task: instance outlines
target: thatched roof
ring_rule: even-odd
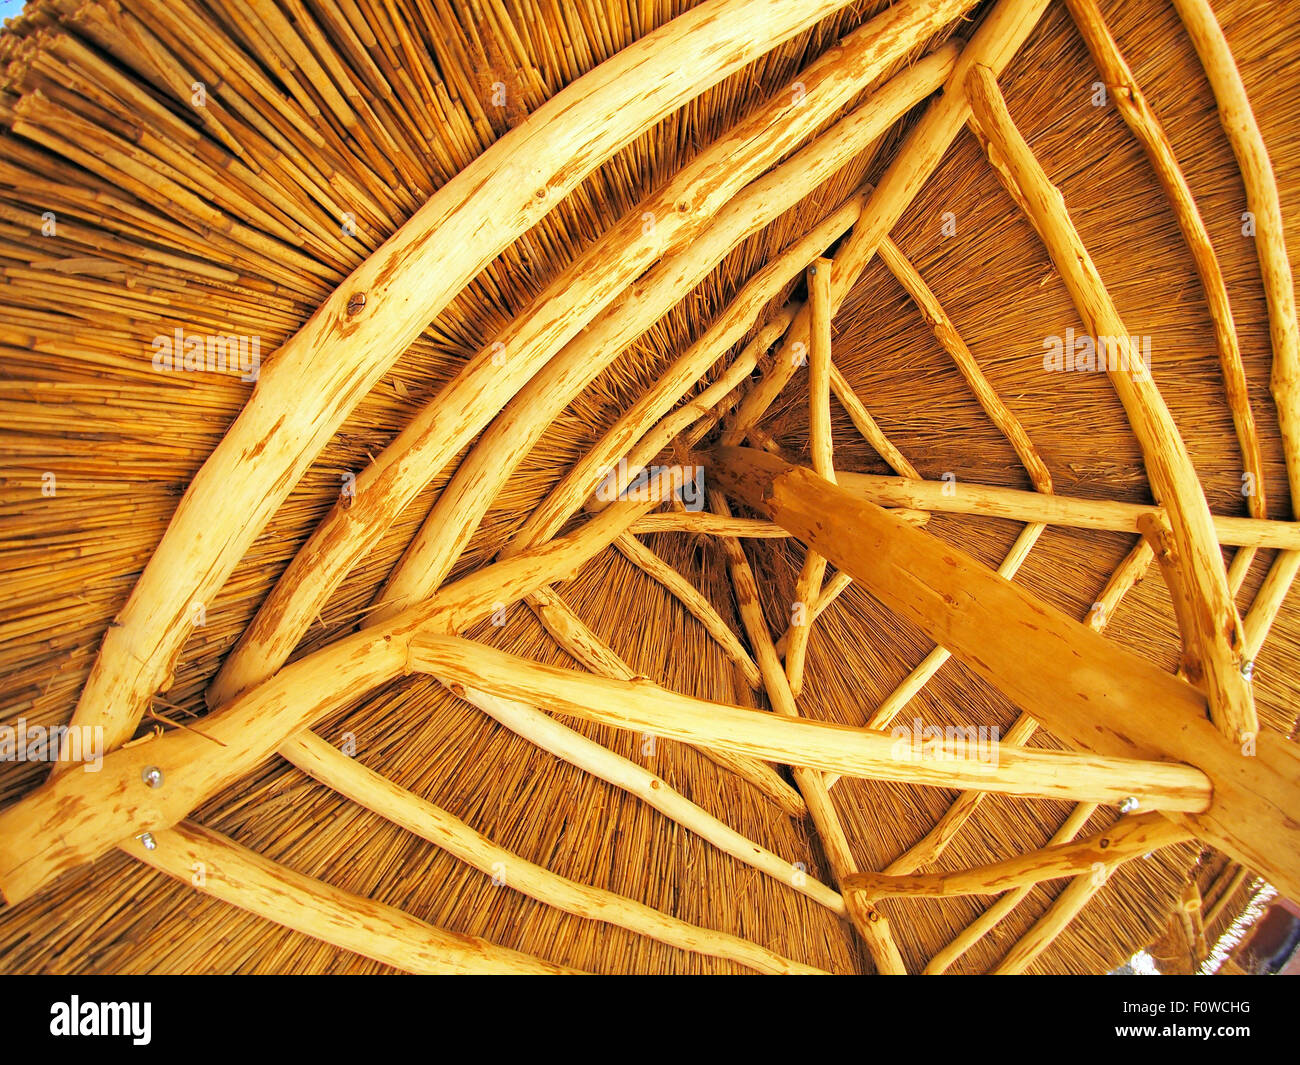
[[[1213,946],[1263,878],[1293,891],[1300,789],[1291,737],[1300,704],[1295,516],[1297,335],[1287,252],[1298,211],[1300,39],[1268,3],[1214,3],[1268,157],[1245,155],[1252,132],[1217,115],[1232,74],[1192,46],[1204,1],[1103,3],[1102,15],[1150,109],[1133,111],[1080,33],[1093,3],[582,2],[36,0],[0,34],[0,323],[5,601],[0,629],[0,727],[97,726],[111,751],[97,774],[37,760],[0,760],[0,972],[333,972],[551,966],[606,973],[922,969],[1001,899],[950,971],[1106,972],[1161,935],[1180,908]],[[657,394],[665,400],[603,457],[613,465],[667,415],[642,463],[704,469],[705,513],[566,493],[596,446]],[[1006,740],[977,805],[978,759],[950,751],[933,776],[872,744],[929,726],[984,728]],[[1044,370],[1052,336],[1100,334],[1116,316],[1149,355],[1151,376]],[[1155,115],[1209,240],[1206,259],[1130,124]],[[982,485],[1075,499],[1068,519],[966,513]],[[185,370],[183,337],[228,337],[229,369]],[[822,551],[839,596],[797,629]],[[1115,312],[1080,313],[1084,245]],[[917,863],[898,860],[939,826],[960,828]],[[1034,190],[1034,166],[1061,191],[1068,218]],[[826,472],[826,410],[837,487],[786,465]],[[707,517],[730,509],[744,538],[722,536]],[[930,565],[951,565],[954,584],[926,583]],[[756,493],[767,467],[788,495]]]

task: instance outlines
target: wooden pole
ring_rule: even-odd
[[[831,323],[830,293],[831,261],[822,257],[809,266],[807,273],[810,315],[809,384],[809,407],[812,467],[820,477],[834,484],[833,449],[830,414]],[[813,620],[812,609],[821,589],[826,567],[826,560],[810,548],[807,553],[796,583],[796,601],[793,609],[799,613],[799,623],[792,622],[785,660],[785,672],[791,693],[796,698],[801,694],[806,653]]]
[[[1067,0],[1068,10],[1104,80],[1118,112],[1143,147],[1172,208],[1202,284],[1215,334],[1225,391],[1243,457],[1243,471],[1253,479],[1254,491],[1246,498],[1251,515],[1257,518],[1267,517],[1262,455],[1250,402],[1246,376],[1225,283],[1214,249],[1189,187],[1162,126],[1132,74],[1106,24],[1096,0]]]
[[[438,846],[487,875],[503,877],[505,885],[567,913],[621,927],[681,949],[737,962],[760,972],[775,974],[816,974],[822,971],[793,961],[739,937],[685,922],[617,893],[586,885],[556,874],[496,844],[444,810],[403,789],[311,733],[303,731],[280,748],[282,754],[298,768],[367,809]]]
[[[858,873],[846,879],[843,889],[861,892],[872,902],[891,897],[926,897],[943,898],[970,894],[989,895],[1081,873],[1099,865],[1113,866],[1163,847],[1187,841],[1195,836],[1185,828],[1172,823],[1160,814],[1153,812],[1119,820],[1115,826],[1096,836],[1073,842],[1053,844],[1043,849],[986,865],[958,871],[946,871],[929,874],[891,875],[879,873]]]
[[[1159,505],[1085,499],[960,481],[946,482],[840,471],[838,483],[851,492],[881,507],[907,508],[925,512],[966,514],[1067,527],[1137,533],[1142,516],[1153,511],[1165,512]],[[1223,544],[1300,550],[1300,522],[1280,521],[1237,517],[1211,516],[1216,540]]]
[[[411,640],[411,668],[491,693],[622,728],[726,750],[809,769],[941,787],[973,787],[1002,793],[1115,803],[1134,796],[1148,808],[1190,812],[1204,810],[1210,803],[1210,788],[1204,772],[1177,763],[1011,747],[954,734],[940,738],[900,736],[692,698],[645,681],[619,681],[534,662],[457,637],[422,631]]]
[[[976,65],[965,80],[975,128],[997,175],[1013,191],[1044,243],[1089,332],[1107,349],[1109,375],[1140,444],[1155,497],[1164,505],[1182,570],[1181,583],[1195,608],[1185,620],[1192,626],[1182,634],[1190,662],[1189,679],[1205,685],[1212,721],[1236,745],[1247,746],[1259,730],[1252,691],[1242,668],[1243,632],[1227,583],[1226,573],[1203,490],[1184,443],[1142,357],[1137,350],[1068,214],[1062,195],[1051,182],[1012,121],[992,70]]]
[[[1246,757],[1208,722],[1203,693],[1128,653],[987,569],[968,555],[894,519],[879,508],[761,451],[720,447],[705,467],[710,482],[812,545],[894,611],[946,647],[1064,741],[1079,750],[1142,758],[1171,758],[1201,768],[1215,784],[1211,809],[1188,822],[1200,836],[1292,891],[1300,891],[1300,750],[1268,730],[1257,735],[1254,757]],[[1036,670],[1023,669],[1026,659],[1041,664]]]
[[[131,856],[204,893],[283,926],[407,972],[430,974],[560,974],[574,971],[480,939],[445,931],[416,919],[394,907],[357,896],[295,872],[194,823],[183,822],[171,828],[151,832],[149,848],[138,838],[121,846]]]

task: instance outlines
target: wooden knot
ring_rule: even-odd
[[[358,292],[351,295],[348,300],[346,308],[347,314],[351,316],[356,314],[366,306],[366,294],[362,292]]]

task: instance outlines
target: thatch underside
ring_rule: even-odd
[[[421,180],[394,183],[387,214],[357,206],[357,233],[338,238],[338,222],[316,203],[296,221],[315,238],[319,275],[213,238],[194,240],[193,255],[275,284],[272,292],[209,284],[175,266],[60,267],[57,260],[90,255],[72,234],[41,239],[31,136],[0,134],[0,264],[5,269],[1,443],[9,470],[0,486],[6,578],[0,653],[0,724],[68,722],[105,633],[163,535],[178,500],[252,391],[237,375],[153,373],[149,339],[178,325],[260,336],[267,357],[437,188],[564,86],[691,4],[451,5],[398,1],[451,97],[426,113],[438,150],[410,163]],[[633,797],[533,746],[422,675],[376,689],[314,728],[334,744],[352,734],[358,760],[531,862],[702,926],[731,932],[794,960],[837,972],[871,971],[872,961],[848,922],[714,848]],[[457,296],[350,415],[206,609],[146,727],[201,721],[205,690],[293,556],[338,499],[341,473],[359,470],[590,242],[842,36],[889,5],[858,2],[769,53],[619,151]],[[1066,11],[1054,3],[999,81],[1017,123],[1063,197],[1127,325],[1151,339],[1152,371],[1186,443],[1214,515],[1246,515],[1241,462],[1203,294],[1170,206],[1140,148],[1113,107],[1091,104],[1097,73]],[[1083,328],[1039,238],[994,176],[975,137],[964,131],[892,232],[1048,465],[1057,495],[1149,503],[1142,453],[1113,387],[1099,374],[1042,372],[1043,338]],[[744,968],[539,904],[349,801],[276,757],[203,803],[189,818],[287,867],[444,928],[593,972],[744,972]],[[115,850],[0,912],[0,972],[387,972],[389,968],[207,897]],[[1269,518],[1292,518],[1278,419],[1268,385],[1273,356],[1255,241],[1242,235],[1243,184],[1195,52],[1167,2],[1104,3],[1106,19],[1167,132],[1194,194],[1226,278],[1263,453]],[[1028,474],[884,262],[874,259],[834,319],[833,359],[883,431],[925,478],[1032,489]],[[467,575],[493,559],[571,466],[703,331],[756,271],[892,160],[904,133],[897,129],[740,247],[593,382],[555,421],[499,495],[452,574]],[[611,546],[562,587],[566,602],[636,670],[668,689],[719,702],[767,706],[683,605]],[[799,709],[807,717],[859,726],[934,645],[854,583],[814,624]],[[1189,842],[1123,865],[1029,971],[1104,973],[1159,936],[1189,874],[1204,886],[1225,859]],[[638,763],[754,841],[833,884],[816,832],[692,749],[565,717],[571,727]],[[1285,210],[1300,202],[1300,132],[1290,118],[1300,85],[1300,39],[1267,4],[1228,0],[1216,4],[1271,155]],[[928,831],[957,793],[846,777],[831,793],[860,869],[881,870]],[[1081,620],[1137,537],[1050,527],[1030,552],[1016,583]],[[453,461],[386,532],[321,609],[295,659],[353,632],[456,467]],[[1043,847],[1075,804],[990,795],[937,865],[962,870]],[[1010,727],[1019,710],[954,657],[897,721]],[[1300,703],[1300,616],[1291,597],[1255,661],[1253,690],[1262,726],[1291,735]],[[994,899],[888,899],[880,904],[909,971],[916,972]],[[1155,570],[1124,599],[1105,635],[1168,672],[1179,663],[1179,633],[1168,590]],[[42,78],[31,56],[61,34],[87,34],[71,2],[39,4],[0,48],[14,64],[1,109],[9,131]],[[719,540],[672,532],[642,539],[695,585],[744,639]],[[791,539],[746,541],[771,631],[784,632],[805,549]],[[511,604],[502,626],[481,620],[465,635],[527,659],[575,667],[523,603]],[[1006,520],[936,514],[926,530],[996,568],[1022,527]],[[1066,881],[1042,883],[951,971],[987,972],[1049,906]],[[810,466],[807,379],[795,378],[760,424],[792,461]],[[836,469],[893,473],[832,400]],[[46,766],[0,762],[0,807],[19,801],[45,780]],[[44,180],[105,192],[119,188],[109,165],[95,175],[64,159]],[[1244,615],[1277,552],[1260,550],[1235,601]],[[267,65],[219,1],[202,5],[243,50]],[[354,155],[341,170],[363,190],[390,184]],[[104,5],[106,25],[152,4]],[[1079,835],[1106,829],[1116,812],[1102,806]],[[490,107],[493,82],[505,83],[509,108]],[[1295,209],[1289,210],[1286,244],[1300,248]],[[43,474],[53,473],[58,493],[41,497]],[[1061,747],[1041,730],[1029,746]],[[141,215],[170,214],[162,198]]]

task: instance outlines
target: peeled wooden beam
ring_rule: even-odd
[[[1273,355],[1271,385],[1280,427],[1293,511],[1300,512],[1300,401],[1300,325],[1297,320],[1293,281],[1277,184],[1268,154],[1228,42],[1207,0],[1173,0],[1199,58],[1217,102],[1220,120],[1241,170],[1248,208],[1254,219],[1256,247],[1268,306]]]
[[[1003,894],[977,918],[968,925],[929,961],[922,972],[926,975],[939,975],[943,973],[991,930],[1032,892],[1035,885],[1029,884]],[[1068,842],[1073,839],[1096,810],[1096,806],[1092,804],[1079,804],[1071,812],[1062,826],[1050,839],[1049,846]]]
[[[897,715],[924,687],[928,682],[951,657],[952,652],[942,646],[936,646],[927,655],[890,694],[883,699],[869,717],[867,727],[875,729],[885,729]],[[1046,527],[1037,523],[1024,526],[998,570],[998,574],[1009,580],[1014,576]],[[1022,739],[1008,739],[1004,741],[1017,746],[1028,739],[1028,734]],[[838,781],[838,777],[828,777],[828,786],[832,786]]]
[[[640,676],[596,633],[583,621],[553,589],[543,587],[526,596],[526,601],[544,628],[568,654],[598,675],[619,680],[634,680]],[[808,812],[798,792],[764,761],[694,744],[697,751],[721,767],[739,776],[773,801],[789,816],[801,820]]]
[[[906,477],[919,477],[919,473],[885,435],[837,367],[831,364],[831,388],[863,437],[896,472]],[[748,432],[754,432],[757,428],[751,426]]]
[[[898,151],[847,238],[835,254],[832,281],[832,311],[838,307],[870,261],[881,238],[889,233],[933,172],[970,117],[964,86],[967,72],[979,63],[1000,72],[1029,36],[1047,6],[1047,0],[1001,0],[985,17],[962,51],[941,95],[931,102]],[[724,445],[740,444],[751,426],[756,424],[795,373],[799,361],[793,357],[798,345],[808,346],[810,314],[806,305],[789,329],[783,345],[767,376],[744,398],[727,425],[722,441]]]
[[[281,669],[274,677],[237,697],[226,708],[204,716],[202,732],[180,728],[106,754],[98,772],[69,771],[59,774],[0,812],[0,896],[13,903],[27,897],[56,875],[93,859],[126,838],[175,825],[200,804],[271,757],[286,738],[377,687],[409,672],[409,643],[420,626],[456,633],[491,613],[502,602],[511,602],[564,577],[611,543],[637,516],[683,484],[680,467],[652,480],[645,502],[619,501],[570,534],[517,557],[484,568],[442,589],[438,595],[387,622],[340,640]],[[155,789],[142,782],[145,769],[159,769],[164,782]]]
[[[847,911],[839,893],[742,835],[674,790],[660,777],[554,720],[533,705],[494,696],[475,688],[452,682],[448,689],[512,731],[550,753],[628,792],[727,854],[804,895],[838,915],[845,916]]]
[[[949,46],[891,79],[867,101],[769,173],[756,176],[802,142],[910,48],[972,4],[970,0],[945,0],[930,11],[918,0],[907,0],[869,22],[797,76],[802,90],[779,94],[694,160],[647,203],[628,214],[636,229],[621,242],[605,241],[608,253],[569,278],[579,291],[594,284],[587,272],[597,273],[601,286],[619,276],[630,289],[566,344],[509,403],[460,464],[383,590],[378,615],[429,595],[450,570],[504,483],[565,408],[631,343],[705,278],[730,251],[774,220],[870,145],[913,105],[939,85],[952,66],[954,49]],[[679,248],[655,262],[642,232],[646,214],[682,229]],[[682,221],[681,204],[688,204],[691,226]],[[346,520],[355,523],[355,500]]]
[[[962,736],[916,746],[909,738],[688,697],[642,680],[628,683],[534,662],[456,637],[421,632],[412,639],[411,668],[509,699],[527,702],[609,725],[811,769],[939,787],[974,787],[1002,793],[1115,803],[1134,796],[1148,808],[1182,811],[1202,810],[1209,804],[1210,788],[1204,774],[1187,765],[987,744],[981,757],[975,743]]]
[[[432,843],[489,876],[496,876],[503,869],[506,886],[565,912],[626,929],[681,949],[740,963],[758,971],[773,974],[818,974],[821,970],[792,961],[740,937],[685,922],[625,896],[562,877],[498,845],[447,812],[396,785],[312,733],[300,733],[281,748],[281,753],[299,769],[369,810]]]
[[[1051,182],[1012,121],[992,70],[978,65],[971,69],[965,83],[978,136],[1002,182],[1019,193],[1021,204],[1044,243],[1087,329],[1096,338],[1107,338],[1110,377],[1141,447],[1154,494],[1165,510],[1182,569],[1182,583],[1195,608],[1186,619],[1192,628],[1182,636],[1189,651],[1189,679],[1205,685],[1211,718],[1228,740],[1246,746],[1259,730],[1251,687],[1242,670],[1243,633],[1227,584],[1226,574],[1205,495],[1184,443],[1157,388],[1071,220],[1061,193]]]
[[[956,481],[952,482],[841,472],[838,481],[843,487],[880,506],[991,517],[1084,529],[1140,533],[1138,522],[1144,514],[1164,509],[1156,505],[1094,500]],[[1215,537],[1220,544],[1300,550],[1300,522],[1276,521],[1250,518],[1211,516]]]
[[[709,601],[680,573],[630,534],[625,534],[614,541],[614,547],[651,577],[670,591],[704,627],[738,667],[750,687],[757,689],[762,686],[762,678],[755,663],[737,637],[722,619]]]
[[[886,867],[884,872],[891,874],[910,873],[923,866],[935,862],[981,804],[986,793],[969,791],[961,794],[929,833]],[[1144,575],[1152,559],[1151,547],[1143,539],[1129,553],[1117,568],[1088,612],[1086,624],[1097,632],[1103,632],[1119,603]],[[1017,746],[1027,744],[1039,726],[1031,715],[1021,714],[1002,738],[1002,742]],[[1000,569],[999,573],[1009,579],[1011,575]]]
[[[1037,491],[1050,494],[1053,490],[1050,473],[1021,423],[996,393],[940,303],[911,262],[891,239],[882,236],[878,245],[878,251],[884,263],[916,304],[940,344],[951,358],[983,409],[1009,442],[1028,471]]]
[[[131,737],[153,693],[166,688],[195,616],[193,603],[210,603],[240,559],[344,419],[443,307],[479,272],[615,152],[677,108],[844,5],[845,0],[774,0],[759,12],[743,0],[709,0],[634,43],[556,94],[447,183],[328,298],[304,327],[271,356],[248,403],[193,480],[122,611],[108,629],[73,718],[74,726],[102,726],[110,750]],[[463,375],[489,387],[477,408],[493,413],[514,389],[486,350]],[[466,406],[453,406],[466,440],[478,429]]]
[[[1276,558],[1257,593],[1252,606],[1243,620],[1247,656],[1252,662],[1259,653],[1268,632],[1279,613],[1300,568],[1300,552],[1286,550]]]
[[[727,538],[721,543],[728,562],[739,614],[753,646],[773,711],[787,720],[799,720],[797,704],[779,660],[763,615],[756,580],[738,540]],[[792,767],[792,774],[803,796],[836,881],[840,883],[858,868],[823,776],[800,765]],[[906,966],[894,940],[887,918],[873,906],[847,895],[844,900],[850,921],[867,946],[877,973],[881,975],[906,975]],[[729,514],[726,501],[715,492],[710,492],[710,504],[722,517]]]
[[[830,295],[831,260],[823,258],[810,265],[807,274],[810,316],[809,385],[810,447],[814,471],[824,479],[834,484],[833,447],[830,412],[831,322]],[[785,661],[785,672],[791,693],[796,698],[801,694],[807,646],[813,621],[811,609],[821,589],[826,567],[826,560],[809,548],[796,581],[795,605],[802,615],[801,624],[792,623]]]
[[[783,526],[851,575],[880,601],[947,648],[1062,740],[1081,751],[1150,759],[1168,758],[1200,767],[1214,783],[1214,802],[1209,810],[1186,820],[1200,836],[1270,878],[1282,890],[1300,892],[1300,749],[1274,733],[1263,730],[1255,740],[1255,756],[1246,758],[1207,721],[1204,694],[1118,647],[984,567],[969,555],[895,520],[879,508],[761,451],[720,447],[705,466],[710,483]],[[1023,668],[1027,660],[1039,664],[1033,671]]]
[[[791,535],[788,531],[766,520],[732,517],[724,517],[706,512],[685,511],[648,514],[634,522],[629,531],[638,535],[668,532],[676,532],[742,539],[785,539]],[[893,510],[889,511],[902,522],[919,527],[926,525],[930,515],[920,511]]]
[[[295,872],[196,824],[187,822],[152,832],[152,850],[137,839],[121,846],[131,856],[204,893],[280,925],[407,972],[427,974],[562,974],[576,971],[498,946],[482,938],[449,932],[429,925],[394,907],[346,892]]]
[[[1108,28],[1096,0],[1067,0],[1067,7],[1101,75],[1119,113],[1143,147],[1168,198],[1202,284],[1213,325],[1225,391],[1243,458],[1243,471],[1252,477],[1255,491],[1247,497],[1251,515],[1259,519],[1267,516],[1263,462],[1239,345],[1224,279],[1205,225],[1163,127],[1141,91]]]
[[[879,873],[857,873],[845,880],[844,890],[860,891],[871,902],[893,897],[925,897],[942,898],[974,894],[989,895],[1089,871],[1097,864],[1115,865],[1158,849],[1195,838],[1189,830],[1171,822],[1159,813],[1153,812],[1121,819],[1111,828],[1098,835],[1074,842],[1058,844],[1002,861],[959,871],[891,876]]]

